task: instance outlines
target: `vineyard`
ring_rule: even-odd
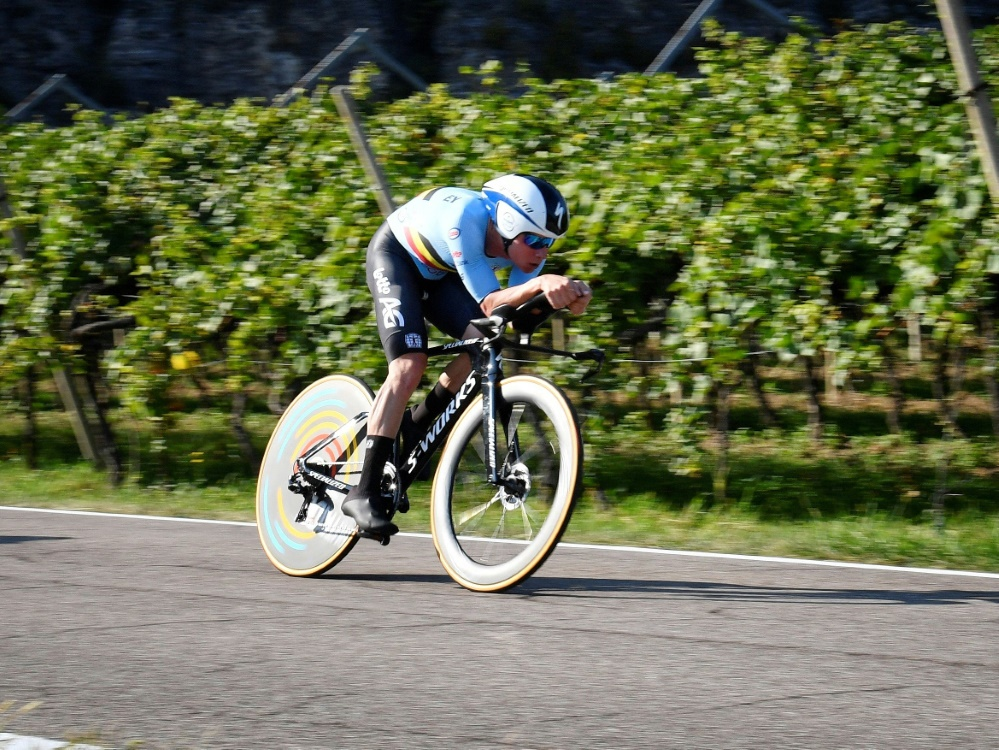
[[[736,430],[805,429],[815,442],[829,437],[829,408],[857,394],[871,397],[883,419],[883,434],[903,434],[915,381],[934,414],[920,441],[978,439],[994,448],[999,429],[996,319],[999,315],[999,226],[980,170],[942,34],[889,25],[849,31],[822,42],[794,35],[778,45],[709,28],[697,78],[631,75],[605,80],[538,81],[526,75],[515,97],[498,88],[495,68],[468,71],[477,93],[457,98],[442,86],[388,104],[367,97],[370,69],[355,70],[352,86],[370,143],[397,198],[404,199],[436,184],[477,186],[508,171],[536,172],[562,188],[574,213],[570,233],[554,249],[548,269],[587,279],[596,292],[586,317],[563,321],[574,347],[604,347],[609,363],[597,379],[582,386],[572,364],[549,371],[577,391],[591,441],[629,429],[670,439],[661,468],[679,474],[714,473],[719,496],[725,496],[726,455]],[[0,391],[7,407],[31,418],[32,395],[59,367],[88,375],[103,399],[159,426],[167,452],[172,418],[200,404],[224,405],[249,456],[242,416],[255,408],[277,411],[308,381],[335,370],[378,382],[384,366],[364,277],[363,252],[382,215],[329,92],[321,89],[283,109],[252,100],[215,108],[180,100],[150,115],[108,119],[80,110],[72,127],[52,129],[36,122],[0,130],[0,167],[13,213],[0,240]],[[985,80],[999,76],[999,27],[975,37]],[[969,432],[963,403],[992,427]]]

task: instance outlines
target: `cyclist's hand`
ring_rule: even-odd
[[[592,298],[592,292],[585,282],[553,274],[547,274],[538,278],[548,301],[554,309],[568,308],[574,314],[579,315],[584,311]]]
[[[582,285],[582,289],[579,289],[579,296],[568,304],[569,311],[574,315],[582,315],[588,305],[593,298],[593,292],[585,281],[577,281],[576,283]]]

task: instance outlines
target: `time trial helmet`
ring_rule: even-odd
[[[569,212],[565,199],[555,187],[542,178],[519,174],[509,174],[485,182],[482,192],[489,206],[490,215],[500,234],[505,239],[512,240],[522,233],[527,232],[554,239],[561,237],[567,232],[569,224]]]

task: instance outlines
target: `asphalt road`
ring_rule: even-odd
[[[0,704],[0,731],[122,747],[138,739],[144,748],[757,748],[999,748],[998,579],[581,548],[561,547],[530,582],[505,594],[472,594],[445,576],[427,537],[399,537],[387,549],[364,541],[331,573],[317,579],[293,579],[274,570],[261,552],[254,527],[0,509]]]

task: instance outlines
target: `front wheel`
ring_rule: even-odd
[[[537,570],[556,546],[569,521],[581,483],[583,452],[577,417],[565,394],[556,385],[535,376],[521,375],[502,380],[500,387],[505,405],[497,429],[501,486],[487,482],[486,448],[482,426],[482,396],[477,397],[457,421],[441,455],[432,490],[431,529],[438,556],[450,576],[461,585],[475,591],[500,591],[522,582]]]

